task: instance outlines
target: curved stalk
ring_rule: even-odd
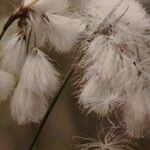
[[[5,24],[0,34],[0,41],[2,39],[7,30],[11,25],[14,21],[20,18],[26,16],[24,15],[28,15],[27,14],[28,9],[27,8],[23,8],[21,5],[21,7],[15,10],[9,18]]]

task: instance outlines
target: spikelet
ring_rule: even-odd
[[[38,49],[34,48],[29,55],[23,67],[20,80],[16,90],[15,91],[11,104],[12,115],[20,124],[24,124],[30,122],[39,122],[43,117],[47,110],[48,101],[47,101],[56,91],[59,85],[59,81],[58,80],[59,74],[48,60],[46,55]]]
[[[4,71],[0,71],[0,101],[5,100],[7,100],[11,94],[15,87],[16,82],[15,79],[14,75],[10,73]]]
[[[34,48],[31,53],[28,57],[26,62],[23,68],[22,73],[22,80],[25,81],[26,84],[29,89],[36,93],[38,93],[42,95],[44,94],[45,96],[47,95],[52,96],[55,92],[57,89],[59,84],[58,80],[59,74],[55,69],[51,63],[47,60],[48,58],[48,56],[43,53],[43,52],[36,48]]]
[[[2,53],[2,60],[1,65],[2,69],[7,70],[5,71],[11,72],[16,74],[19,73],[25,61],[26,57],[26,41],[25,37],[26,38],[24,34],[22,33],[18,33],[20,34],[16,34],[11,37],[4,47]]]
[[[71,19],[68,17],[52,14],[47,14],[48,20],[44,20],[46,21],[41,24],[44,24],[42,31],[44,31],[44,38],[42,39],[46,39],[48,38],[51,45],[52,45],[60,52],[66,52],[70,50],[76,41],[79,35],[85,28],[85,24],[79,19]],[[38,26],[35,30],[42,28],[41,26]],[[36,21],[35,24],[37,24]]]
[[[86,24],[81,18],[72,18],[68,16],[60,15],[62,14],[53,13],[48,11],[47,13],[45,12],[42,14],[34,12],[30,14],[30,19],[33,23],[34,32],[35,32],[37,40],[38,45],[40,46],[45,44],[45,42],[49,42],[50,46],[55,47],[55,49],[59,51],[60,52],[68,52],[72,47],[77,40],[79,34],[85,30]],[[42,32],[39,32],[40,31]]]
[[[83,77],[84,82],[85,80],[85,85],[83,85],[83,90],[81,90],[81,93],[79,103],[83,105],[83,108],[89,109],[89,111],[93,111],[97,113],[102,116],[106,116],[110,110],[111,111],[113,109],[114,105],[117,101],[120,101],[120,97],[122,94],[122,84],[120,84],[116,86],[116,80],[117,82],[116,75],[123,69],[124,65],[122,65],[122,61],[120,56],[119,55],[117,50],[118,48],[113,44],[111,42],[107,37],[103,36],[99,36],[92,42],[89,48],[88,50],[87,48],[85,60],[83,60],[83,66],[87,67],[85,75]]]
[[[131,139],[122,131],[120,131],[120,129],[115,127],[113,128],[114,127],[106,129],[101,130],[101,131],[98,135],[97,139],[89,138],[81,138],[83,144],[79,144],[75,149],[80,150],[135,150],[133,149],[137,147],[137,144]]]
[[[33,122],[34,123],[38,123],[43,117],[47,110],[47,105],[48,105],[46,100],[45,97],[41,96],[42,95],[37,95],[37,93],[35,93],[27,89],[24,85],[24,83],[20,82],[19,83],[16,89],[11,102],[11,112],[12,116],[20,125],[29,123]]]
[[[56,48],[57,49],[61,52],[65,52],[71,49],[73,45],[76,41],[79,35],[85,28],[85,23],[84,25],[80,19],[71,19],[66,17],[54,15],[50,14],[52,15],[49,15],[50,24],[49,25],[49,37],[50,41]]]
[[[70,50],[76,41],[80,33],[85,30],[86,23],[84,23],[80,18],[76,19],[67,15],[65,17],[65,10],[67,10],[68,6],[68,1],[66,0],[38,0],[40,1],[32,0],[34,1],[26,2],[24,8],[27,4],[31,2],[32,7],[31,5],[27,6],[32,10],[28,12],[29,16],[29,20],[33,23],[33,29],[36,36],[37,42],[39,47],[42,46],[49,40],[49,42],[50,46],[54,47],[60,52],[66,52]]]
[[[92,112],[96,112],[99,115],[104,117],[105,115],[106,117],[108,113],[112,111],[117,100],[118,102],[120,97],[120,95],[118,95],[118,91],[115,91],[115,89],[112,89],[111,85],[107,81],[97,78],[99,77],[93,76],[84,86],[84,87],[79,98],[79,103],[84,106],[82,107],[89,112],[88,113]]]

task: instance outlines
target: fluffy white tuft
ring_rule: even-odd
[[[29,90],[25,87],[24,83],[20,82],[19,83],[16,89],[11,102],[11,112],[12,116],[20,125],[25,124],[32,122],[37,123],[43,118],[47,110],[47,107],[48,105],[46,100],[45,97],[42,96]]]
[[[15,79],[14,75],[10,73],[4,71],[0,71],[0,101],[3,100],[7,100],[9,96],[10,96],[12,91],[14,90],[16,82]]]
[[[20,34],[16,34],[11,37],[4,47],[2,53],[2,60],[1,65],[2,69],[3,69],[9,72],[15,73],[19,73],[25,61],[26,55],[26,47],[25,34],[24,36],[21,32]]]
[[[68,5],[68,0],[38,0],[32,9],[35,9],[35,11],[31,11],[29,14],[30,19],[33,24],[33,29],[36,35],[36,39],[38,44],[38,46],[42,46],[46,43],[44,42],[49,42],[50,46],[57,48],[55,49],[61,52],[66,52],[70,50],[76,41],[80,33],[84,31],[86,26],[86,23],[80,18],[69,17],[67,14],[65,17],[65,10],[63,13],[63,10],[67,9]]]
[[[86,51],[86,55],[83,60],[83,66],[87,67],[86,68],[86,71],[84,75],[82,80],[84,81],[83,90],[81,90],[80,98],[79,102],[83,105],[84,108],[90,110],[88,111],[93,111],[97,113],[102,116],[106,116],[110,110],[111,112],[115,106],[116,103],[120,104],[120,100],[123,96],[122,95],[122,84],[121,84],[123,81],[120,83],[119,84],[116,77],[126,66],[122,64],[122,60],[119,54],[118,53],[118,47],[111,43],[111,40],[107,39],[107,37],[103,36],[99,36],[92,42],[88,50]],[[122,104],[123,102],[124,104],[124,98],[123,100]]]
[[[52,65],[47,59],[47,56],[42,52],[36,48],[34,48],[29,55],[23,67],[20,80],[16,90],[15,91],[12,101],[11,107],[12,111],[12,116],[21,124],[23,124],[29,122],[39,122],[42,118],[45,113],[46,113],[47,109],[48,102],[47,99],[51,97],[56,91],[59,85],[59,79],[58,81],[59,74]]]
[[[36,7],[38,9],[43,11],[44,12],[49,11],[47,12],[56,13],[62,12],[66,10],[68,6],[68,1],[66,0],[39,0],[36,4],[35,8]]]
[[[95,36],[93,41],[90,43],[89,48],[85,51],[85,55],[82,61],[81,66],[85,69],[85,73],[81,80],[85,83],[81,91],[80,98],[79,102],[83,105],[83,108],[93,111],[97,113],[101,116],[105,116],[114,108],[118,105],[119,108],[124,111],[124,121],[127,127],[128,133],[132,136],[138,138],[145,135],[145,129],[150,127],[145,126],[145,124],[148,124],[150,116],[150,112],[146,105],[149,105],[149,90],[150,80],[149,76],[150,74],[149,59],[150,55],[149,50],[150,46],[149,45],[150,37],[146,32],[150,26],[150,21],[147,17],[145,12],[139,4],[133,0],[125,0],[127,1],[121,5],[113,15],[106,24],[106,28]],[[94,0],[88,2],[91,3],[87,9],[94,13],[93,16],[98,16],[102,21],[119,1],[120,0],[113,0],[110,4],[110,0],[102,0],[100,1]],[[123,108],[121,104],[126,105]],[[130,7],[127,9],[128,5]]]
[[[47,26],[46,28],[47,30],[45,31],[48,35],[49,40],[52,45],[59,51],[62,52],[66,52],[70,50],[76,41],[79,35],[85,28],[85,24],[79,19],[71,19],[68,17],[51,14],[48,14],[48,19],[50,20],[46,22]]]
[[[105,116],[110,112],[111,112],[113,108],[115,103],[118,99],[119,96],[117,92],[113,89],[112,89],[111,85],[107,82],[98,78],[99,77],[94,76],[85,84],[80,96],[79,101],[80,104],[82,104],[84,109],[88,110],[88,113],[93,112],[95,112],[101,116]]]
[[[79,35],[85,28],[85,24],[79,19],[71,19],[68,17],[52,14],[47,14],[47,17],[49,18],[44,18],[44,20],[41,20],[38,16],[37,19],[35,21],[36,26],[35,30],[38,32],[40,31],[37,30],[39,30],[43,31],[44,34],[39,34],[39,38],[42,38],[42,41],[49,39],[50,44],[56,48],[56,50],[60,51],[61,52],[65,52],[69,51],[72,47],[73,45],[76,41]],[[41,25],[43,24],[44,26]]]
[[[143,87],[143,83],[142,81],[138,81],[136,82],[128,85],[126,92],[127,94],[127,104],[125,105],[124,112],[124,121],[127,127],[127,131],[130,136],[131,134],[131,137],[138,138],[143,138],[146,132],[148,125],[149,120],[148,120],[147,116],[150,115],[148,109],[147,101],[149,101],[149,99],[150,95],[148,90],[144,88]]]
[[[22,71],[22,80],[25,81],[26,84],[29,89],[36,93],[38,93],[45,96],[51,96],[54,94],[58,87],[59,83],[58,79],[59,75],[59,74],[53,66],[48,60],[48,56],[43,53],[43,52],[36,48],[34,48],[31,52],[31,54],[29,55],[25,64]]]

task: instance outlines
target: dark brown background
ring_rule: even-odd
[[[93,115],[86,116],[85,114],[81,112],[77,104],[77,99],[74,98],[73,94],[73,87],[71,86],[71,82],[69,82],[63,93],[59,99],[59,101],[56,106],[49,119],[36,145],[35,150],[71,150],[76,142],[75,136],[91,137],[95,137],[97,132],[100,125],[100,121]],[[18,126],[16,122],[12,120],[10,113],[9,102],[2,102],[0,105],[0,150],[26,150],[29,144],[33,137],[38,125]],[[3,18],[8,16],[18,4],[16,4],[20,2],[16,0],[0,0],[0,23],[1,21],[0,28],[1,28],[3,24]],[[72,62],[74,58],[73,58],[72,54],[68,54],[62,55],[55,54],[54,57],[56,57],[61,67],[61,70],[64,75],[70,67]],[[141,145],[140,150],[150,150],[150,141],[146,140],[140,141]],[[139,0],[144,4],[148,12],[150,5],[150,0]]]

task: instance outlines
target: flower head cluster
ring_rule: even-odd
[[[4,44],[2,52],[0,78],[0,100],[11,98],[11,110],[13,118],[20,124],[24,124],[30,122],[39,122],[43,117],[47,110],[48,103],[48,99],[52,97],[58,88],[60,74],[54,66],[51,60],[45,53],[45,47],[52,46],[57,52],[68,52],[74,46],[85,54],[79,65],[83,71],[83,75],[81,79],[81,86],[79,98],[79,102],[89,113],[94,112],[101,116],[106,117],[112,112],[116,110],[122,110],[122,117],[127,129],[127,132],[133,137],[139,138],[144,136],[147,129],[149,129],[150,117],[150,49],[150,38],[149,34],[150,20],[146,13],[138,1],[132,0],[24,0],[22,6],[15,11],[6,24],[0,38],[1,39],[5,31],[12,22],[14,18],[18,19],[17,32],[9,38],[7,43]],[[85,145],[80,147],[85,150],[91,149],[110,150],[121,150],[125,149],[132,150],[128,144],[127,137],[116,134],[115,130],[110,130],[103,138],[99,137],[99,141],[93,141]],[[85,33],[85,39],[81,33]],[[76,45],[79,41],[80,45]]]
[[[48,100],[54,95],[57,90],[59,86],[59,79],[60,75],[53,65],[51,60],[42,50],[44,50],[46,44],[47,44],[62,52],[68,51],[75,43],[80,32],[84,31],[85,25],[81,19],[71,18],[64,15],[65,10],[67,12],[68,4],[67,0],[24,0],[22,6],[18,9],[16,11],[13,16],[18,15],[18,29],[16,33],[10,37],[3,47],[2,54],[1,64],[0,79],[0,100],[11,98],[11,112],[13,117],[19,124],[23,124],[33,122],[38,123],[44,116],[47,110],[48,104],[49,104]]]
[[[144,10],[139,3],[133,0],[125,0],[121,5],[108,20],[104,25],[96,29],[95,35],[93,39],[89,45],[89,48],[85,51],[85,55],[80,65],[84,70],[84,75],[81,80],[82,88],[79,97],[79,103],[89,112],[94,112],[104,117],[117,108],[122,109],[123,113],[122,116],[127,128],[128,133],[132,136],[137,138],[142,137],[145,133],[147,129],[150,122],[150,111],[149,107],[150,99],[150,58],[150,44],[149,46],[150,36],[146,33],[149,29],[150,25],[150,20],[147,16]],[[88,6],[84,5],[89,14],[96,17],[95,25],[98,19],[99,20],[103,21],[112,9],[112,5],[116,5],[120,0],[113,0],[110,4],[110,0],[90,0]]]

